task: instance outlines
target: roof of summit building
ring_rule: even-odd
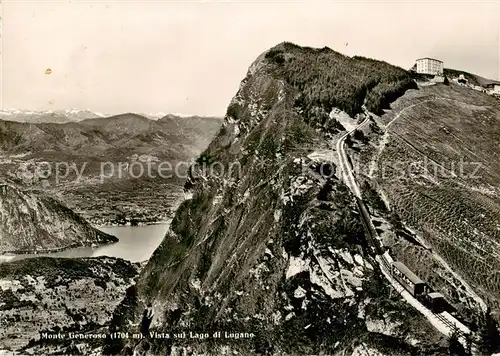
[[[429,57],[424,57],[416,59],[416,61],[423,60],[423,59],[427,59],[437,61],[443,63],[443,61],[433,58]]]

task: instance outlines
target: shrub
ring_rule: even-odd
[[[279,64],[280,64],[284,63],[285,59],[283,55],[283,52],[278,50],[272,49],[266,53],[265,58],[269,59]]]
[[[353,134],[353,137],[357,140],[362,142],[365,143],[369,140],[368,139],[362,131],[358,129],[356,129]]]
[[[196,163],[201,164],[199,165],[207,164],[207,165],[211,163],[212,162],[212,158],[211,157],[208,153],[204,152],[196,159]]]
[[[374,133],[378,134],[381,133],[381,129],[380,128],[377,124],[376,122],[371,122],[369,126],[371,131]]]
[[[375,189],[366,181],[361,186],[362,193],[365,199],[376,209],[381,212],[387,212],[388,210],[385,204],[385,203]]]
[[[351,137],[350,139],[350,135],[346,137],[345,142],[348,147],[352,147],[353,143]]]
[[[500,351],[500,333],[498,329],[498,322],[492,317],[490,308],[485,312],[480,321],[480,328],[479,333],[481,337],[481,342],[479,346],[479,350],[485,354],[492,354]]]

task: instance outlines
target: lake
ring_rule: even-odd
[[[121,258],[134,262],[139,262],[148,260],[159,245],[163,239],[169,226],[169,223],[158,224],[142,226],[131,226],[103,227],[99,229],[107,233],[118,237],[119,242],[112,244],[95,247],[80,247],[58,252],[43,254],[5,255],[0,255],[0,262],[9,262],[29,258],[45,256],[52,257],[69,257],[73,258],[80,257],[90,257],[107,256]]]

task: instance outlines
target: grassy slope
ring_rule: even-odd
[[[500,272],[498,268],[500,257],[498,253],[500,245],[500,201],[499,197],[500,175],[500,103],[493,98],[481,93],[456,86],[435,85],[416,91],[411,91],[394,103],[392,111],[382,117],[382,123],[388,123],[403,109],[416,103],[421,103],[406,111],[390,126],[388,143],[380,156],[376,180],[395,211],[412,227],[459,273],[463,276],[485,297],[498,307],[500,298]],[[394,247],[398,255],[420,275],[435,284],[450,297],[458,292],[449,287],[428,253],[419,248],[400,243]],[[412,162],[427,162],[430,171],[412,170],[417,174],[410,176],[407,169]],[[406,174],[400,174],[389,168],[398,162]],[[454,171],[459,177],[452,177],[449,171]],[[460,161],[466,162],[460,172]],[[385,166],[385,177],[382,177],[382,170]],[[430,268],[429,262],[437,268]],[[433,172],[437,166],[437,175]]]
[[[401,95],[408,89],[416,87],[409,72],[384,62],[362,57],[347,57],[326,47],[321,49],[314,49],[301,47],[288,43],[283,43],[273,48],[266,53],[266,59],[278,64],[275,74],[299,91],[294,103],[301,108],[309,122],[323,119],[318,111],[323,110],[328,113],[335,107],[343,110],[352,116],[361,112],[364,102],[369,110],[378,114],[391,102]]]

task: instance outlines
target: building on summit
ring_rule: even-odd
[[[458,81],[459,84],[464,85],[468,84],[468,80],[465,78],[464,74],[460,74],[457,81]]]
[[[487,89],[489,90],[490,94],[499,95],[500,95],[500,82],[491,82],[493,83],[488,83],[486,86]]]
[[[427,74],[438,75],[442,75],[443,73],[443,62],[439,60],[431,58],[425,57],[427,58],[421,58],[416,60],[416,69],[417,73]]]

